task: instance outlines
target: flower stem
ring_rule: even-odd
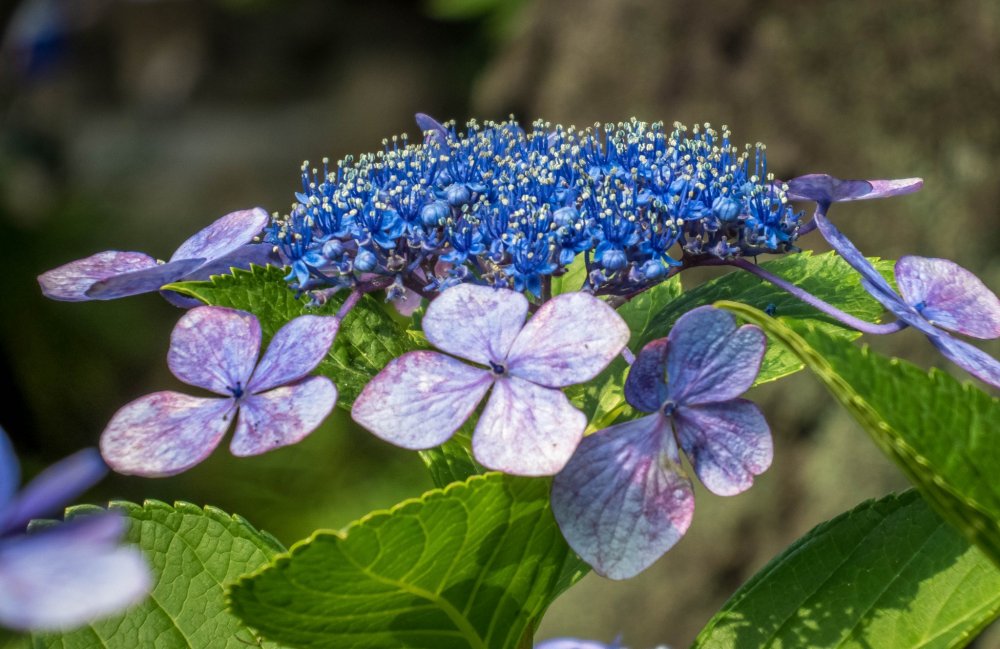
[[[359,301],[365,294],[365,292],[356,289],[351,292],[338,310],[335,317],[341,320],[356,306]]]

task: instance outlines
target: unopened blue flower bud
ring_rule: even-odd
[[[579,213],[577,209],[573,207],[561,207],[553,212],[553,221],[561,227],[572,227],[579,215]]]
[[[471,200],[471,190],[464,184],[455,183],[448,186],[445,190],[445,195],[449,204],[453,206],[460,206],[467,203]]]
[[[720,219],[724,221],[732,221],[739,215],[740,209],[740,203],[736,200],[730,197],[717,197],[712,204],[712,212]]]
[[[422,223],[427,227],[438,227],[444,219],[450,214],[450,207],[443,201],[435,201],[421,208],[420,216]]]
[[[324,243],[322,247],[322,255],[329,260],[338,260],[342,257],[344,250],[342,242],[338,240],[334,239]]]
[[[354,262],[354,267],[357,271],[364,272],[369,272],[373,270],[377,264],[377,257],[370,251],[361,248],[357,253]]]
[[[663,264],[657,260],[649,260],[640,266],[640,273],[646,280],[660,278],[667,270]]]
[[[610,271],[616,271],[624,268],[627,264],[627,258],[625,252],[619,249],[609,249],[604,252],[599,261],[604,268]]]

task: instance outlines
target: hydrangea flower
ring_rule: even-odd
[[[725,126],[719,132],[707,125],[666,127],[634,120],[580,130],[537,121],[529,133],[515,123],[469,122],[465,134],[422,114],[416,117],[425,137],[417,144],[403,136],[384,141],[384,151],[339,161],[333,171],[325,159],[321,169],[302,165],[302,189],[289,215],[274,220],[267,236],[291,262],[290,282],[299,291],[356,286],[364,273],[378,274],[416,290],[435,293],[461,282],[486,283],[542,296],[547,279],[562,272],[582,252],[588,264],[587,289],[609,295],[628,295],[661,281],[684,261],[793,251],[800,217],[788,204],[782,188],[773,184],[763,145],[735,147]]]
[[[543,304],[525,325],[529,303],[519,292],[463,283],[444,292],[429,304],[421,325],[429,342],[447,354],[434,351],[413,351],[396,358],[366,385],[351,409],[354,420],[384,440],[408,449],[427,449],[444,443],[468,419],[492,386],[492,392],[476,424],[471,446],[476,460],[488,468],[523,475],[552,475],[561,469],[579,443],[586,425],[586,416],[571,404],[560,388],[592,379],[625,348],[630,330],[618,314],[599,299],[584,293],[564,293]],[[446,354],[476,363],[471,366]]]
[[[830,244],[862,277],[862,282],[868,292],[900,320],[925,334],[944,356],[974,376],[995,387],[1000,388],[1000,362],[978,348],[949,334],[948,330],[980,339],[1000,338],[1000,299],[972,273],[949,260],[905,255],[897,261],[894,270],[899,293],[897,293],[848,238],[822,214],[817,214],[815,219],[820,232]]]
[[[151,256],[138,252],[104,251],[45,272],[37,278],[43,294],[52,299],[66,301],[107,300],[155,291],[172,282],[183,280],[203,280],[214,274],[228,273],[231,267],[248,268],[250,264],[263,265],[278,260],[271,246],[251,243],[261,232],[269,220],[268,214],[260,208],[230,212],[185,241],[173,254],[168,262],[159,262]],[[174,304],[186,308],[200,303],[171,291],[164,291],[163,295]]]
[[[625,387],[626,398],[633,407],[650,415],[603,429],[585,438],[564,469],[554,478],[551,501],[554,515],[570,546],[601,575],[620,580],[637,575],[676,543],[687,530],[694,510],[692,486],[682,467],[677,445],[683,448],[701,482],[713,493],[726,496],[740,493],[751,487],[754,477],[769,468],[773,453],[769,427],[755,404],[736,397],[751,387],[758,373],[767,341],[761,329],[748,325],[737,328],[733,315],[706,305],[692,310],[679,319],[668,336],[645,345],[631,368]]]
[[[920,178],[858,180],[856,179],[841,179],[825,174],[807,174],[790,180],[786,183],[779,183],[780,187],[786,191],[786,198],[795,201],[812,201],[817,203],[817,213],[825,215],[832,203],[885,198],[913,193],[922,188],[924,181]],[[815,219],[800,227],[799,237],[811,231],[817,227]]]
[[[247,312],[219,307],[204,306],[190,310],[179,320],[172,333],[167,364],[174,375],[183,382],[224,396],[220,398],[202,398],[171,391],[156,392],[140,398],[118,409],[102,435],[99,447],[107,463],[119,473],[156,477],[180,473],[203,461],[217,446],[235,418],[237,423],[230,449],[235,456],[252,456],[301,441],[327,417],[336,402],[337,390],[328,377],[306,377],[325,356],[338,330],[339,319],[325,316],[301,316],[287,323],[275,334],[267,350],[258,363],[262,329],[256,317]]]
[[[535,649],[624,649],[620,643],[620,638],[616,638],[611,644],[607,644],[595,641],[572,638],[554,638],[542,642],[535,645]]]
[[[27,534],[22,534],[29,520],[52,515],[103,477],[108,470],[95,449],[86,449],[66,458],[44,471],[17,494],[20,475],[19,465],[7,435],[0,428],[0,626],[21,630],[54,630],[67,629],[116,612],[143,599],[150,588],[150,574],[142,555],[136,549],[118,546],[124,530],[124,519],[113,513],[87,516]]]

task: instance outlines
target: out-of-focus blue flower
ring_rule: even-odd
[[[37,278],[44,294],[51,299],[69,301],[107,300],[156,291],[166,284],[181,280],[204,280],[215,274],[228,273],[232,267],[247,268],[252,264],[262,265],[279,260],[272,246],[251,242],[261,233],[269,218],[264,210],[256,208],[229,213],[186,240],[165,263],[138,252],[104,251],[45,272]],[[182,296],[172,291],[163,291],[164,297],[177,306],[186,308],[198,305],[199,301]],[[293,275],[304,280],[308,273],[307,268],[300,262],[293,266]],[[314,252],[300,245],[301,256]]]
[[[628,579],[646,568],[684,536],[694,511],[693,488],[681,465],[678,445],[684,450],[701,482],[713,493],[732,496],[751,487],[754,477],[767,469],[773,456],[770,429],[756,405],[738,397],[755,382],[767,342],[761,329],[747,324],[738,328],[732,314],[706,305],[692,310],[679,319],[667,338],[654,341],[642,349],[628,375],[624,393],[631,406],[650,415],[606,428],[585,438],[553,483],[551,503],[557,521],[569,545],[599,573],[614,579]]]
[[[124,530],[124,521],[115,513],[90,515],[26,534],[23,530],[30,520],[52,515],[103,477],[108,470],[95,449],[83,450],[50,467],[18,493],[20,474],[18,462],[6,433],[0,428],[0,626],[23,630],[68,629],[116,612],[144,598],[150,587],[150,574],[142,555],[136,549],[118,546]]]
[[[253,456],[302,440],[322,422],[334,407],[338,391],[328,377],[308,375],[327,353],[339,326],[339,319],[326,316],[299,316],[278,330],[260,361],[261,329],[257,318],[250,313],[221,307],[203,306],[188,311],[179,321],[172,333],[167,365],[179,380],[223,396],[203,399],[172,391],[156,392],[133,401],[117,411],[101,436],[101,452],[111,467],[121,473],[153,477],[177,474],[201,462],[215,449],[235,419],[237,428],[229,449],[237,456]]]
[[[519,475],[552,475],[562,468],[583,436],[587,417],[570,403],[561,388],[593,379],[624,349],[630,330],[620,316],[599,298],[580,292],[562,294],[544,303],[526,324],[529,303],[522,293],[462,283],[448,289],[429,304],[421,325],[428,341],[438,349],[476,364],[471,365],[436,351],[411,351],[393,360],[368,383],[351,408],[351,418],[381,438],[407,449],[428,449],[444,443],[467,420],[488,392],[492,391],[473,431],[472,449],[477,461],[489,468]]]
[[[690,130],[678,124],[672,130],[635,120],[580,130],[536,122],[528,133],[515,123],[469,122],[465,134],[421,114],[416,119],[424,134],[422,143],[410,143],[405,136],[385,140],[382,152],[341,160],[332,172],[325,160],[322,169],[303,168],[303,189],[289,215],[273,220],[267,239],[280,247],[292,266],[291,282],[297,290],[353,285],[362,271],[391,276],[420,273],[419,283],[437,292],[462,281],[508,288],[541,296],[547,278],[564,270],[580,253],[587,255],[589,292],[627,296],[662,280],[684,261],[694,264],[705,258],[721,259],[794,250],[800,216],[788,206],[783,188],[772,181],[762,144],[741,150],[731,144],[728,129],[718,132],[705,125]],[[315,253],[333,239],[344,243],[344,257],[335,261]]]

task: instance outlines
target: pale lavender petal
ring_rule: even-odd
[[[330,316],[319,316],[305,315],[294,319],[286,324],[275,334],[247,386],[247,391],[254,393],[260,392],[295,381],[309,374],[324,358],[332,344],[339,327],[340,319]]]
[[[97,282],[112,277],[157,266],[156,259],[143,253],[135,252],[105,251],[63,265],[39,275],[37,279],[44,295],[52,299],[66,301],[86,301],[92,299],[85,293]]]
[[[32,519],[44,517],[60,511],[63,507],[103,478],[108,470],[97,449],[89,448],[80,451],[60,461],[44,470],[10,501],[7,507],[0,516],[0,534],[14,530],[21,530]]]
[[[792,200],[810,200],[820,203],[842,202],[883,198],[912,193],[922,188],[923,182],[921,178],[914,178],[879,180],[843,180],[824,174],[810,174],[788,180],[788,198]]]
[[[175,392],[163,391],[141,397],[118,410],[102,434],[100,442],[101,453],[110,467],[118,473],[148,477],[168,476],[183,472],[199,463],[209,456],[221,440],[231,422],[235,404],[233,399],[199,398]]]
[[[630,338],[630,331],[624,319],[602,300],[584,292],[574,292],[560,295],[543,304],[531,318],[514,340],[507,357],[507,367],[511,375],[550,387],[562,387],[587,381],[598,375],[624,348]]]
[[[187,281],[207,280],[214,275],[228,275],[233,268],[248,270],[253,265],[264,267],[268,265],[283,266],[279,256],[272,245],[260,243],[253,243],[240,246],[226,255],[206,262],[183,279]]]
[[[450,135],[446,128],[431,116],[418,112],[415,116],[416,123],[423,133],[425,138],[425,144],[434,141],[441,145],[446,145]]]
[[[936,335],[928,337],[939,350],[946,357],[969,373],[995,388],[1000,389],[1000,362],[982,350],[964,341],[952,337],[946,333],[940,332]]]
[[[168,302],[176,307],[184,309],[191,309],[205,304],[204,302],[195,298],[184,295],[176,291],[168,290],[161,290],[160,295]]]
[[[169,368],[177,378],[186,383],[228,396],[236,396],[246,389],[258,357],[261,340],[261,331],[258,319],[251,314],[243,311],[221,307],[203,306],[191,310],[182,316],[173,330],[167,359]]]
[[[571,638],[555,638],[536,644],[534,649],[618,649],[620,646],[617,641],[609,645],[601,642]]]
[[[755,404],[745,399],[736,399],[719,403],[678,407],[673,414],[679,441],[701,482],[714,494],[726,496],[734,495],[749,489],[755,475],[761,474],[770,466],[773,455],[773,445],[769,427],[763,415]]]
[[[669,346],[666,338],[662,338],[650,342],[642,349],[631,366],[625,383],[624,390],[626,400],[634,407],[645,412],[653,412],[659,409],[667,399],[666,378],[666,367],[667,353]]]
[[[165,285],[182,279],[202,264],[203,259],[187,259],[175,261],[128,273],[117,275],[94,283],[85,293],[87,299],[104,300],[116,299],[156,291]]]
[[[493,377],[490,372],[470,366],[445,355],[428,351],[408,352],[393,360],[367,384],[352,406],[351,415],[355,421],[382,439],[407,449],[426,449],[442,444],[467,420],[492,384]]]
[[[826,240],[841,256],[844,260],[864,277],[873,286],[868,290],[877,300],[887,306],[886,300],[892,300],[899,301],[899,297],[881,274],[843,233],[838,230],[823,214],[817,214],[814,219],[821,234]]]
[[[729,400],[741,394],[751,387],[758,374],[766,347],[766,337],[757,326],[747,325],[737,328],[734,316],[730,312],[704,305],[692,310],[677,320],[668,337],[667,370],[669,399],[679,404],[709,403]]]
[[[988,339],[1000,337],[1000,299],[977,277],[969,271],[950,260],[912,256],[904,256],[897,261],[895,268],[896,277],[900,292],[907,304],[913,307],[932,324],[977,338]]]
[[[514,340],[524,324],[528,308],[528,301],[522,294],[514,291],[470,284],[460,284],[446,290],[430,303],[422,320],[422,328],[429,342],[442,351],[485,365],[491,362],[501,363],[506,358]]]
[[[626,579],[640,573],[674,545],[687,530],[693,516],[694,504],[692,485],[684,475],[676,445],[667,420],[657,413],[605,429],[585,438],[565,468],[554,478],[551,501],[553,513],[569,545],[600,574],[615,579]]]
[[[332,381],[325,377],[315,376],[296,383],[246,397],[241,404],[236,431],[229,448],[235,456],[249,456],[261,454],[271,450],[299,442],[316,429],[331,412],[337,400],[337,391]]]
[[[269,221],[268,213],[259,207],[251,209],[236,211],[223,216],[185,241],[171,257],[171,261],[185,259],[202,258],[210,262],[230,253],[242,246],[250,243],[263,229]]]
[[[866,290],[890,312],[900,320],[904,322],[925,334],[932,336],[936,335],[940,332],[924,318],[915,309],[904,302],[902,298],[895,294],[889,295],[878,287],[872,285],[866,278],[862,277],[861,284]]]
[[[496,381],[491,395],[477,423],[472,442],[474,457],[485,467],[515,475],[536,476],[553,475],[562,469],[580,442],[587,423],[586,415],[573,406],[560,390],[543,387],[517,377],[509,377]]]
[[[4,430],[0,426],[0,512],[2,512],[18,488],[20,480],[20,469],[17,457],[9,438]],[[4,516],[0,514],[0,520]]]
[[[0,550],[0,625],[22,630],[67,630],[118,612],[144,599],[151,586],[151,575],[145,559],[137,549],[116,545],[122,529],[117,516],[100,515],[71,522],[8,542]],[[108,534],[111,523],[117,526],[117,535]]]

